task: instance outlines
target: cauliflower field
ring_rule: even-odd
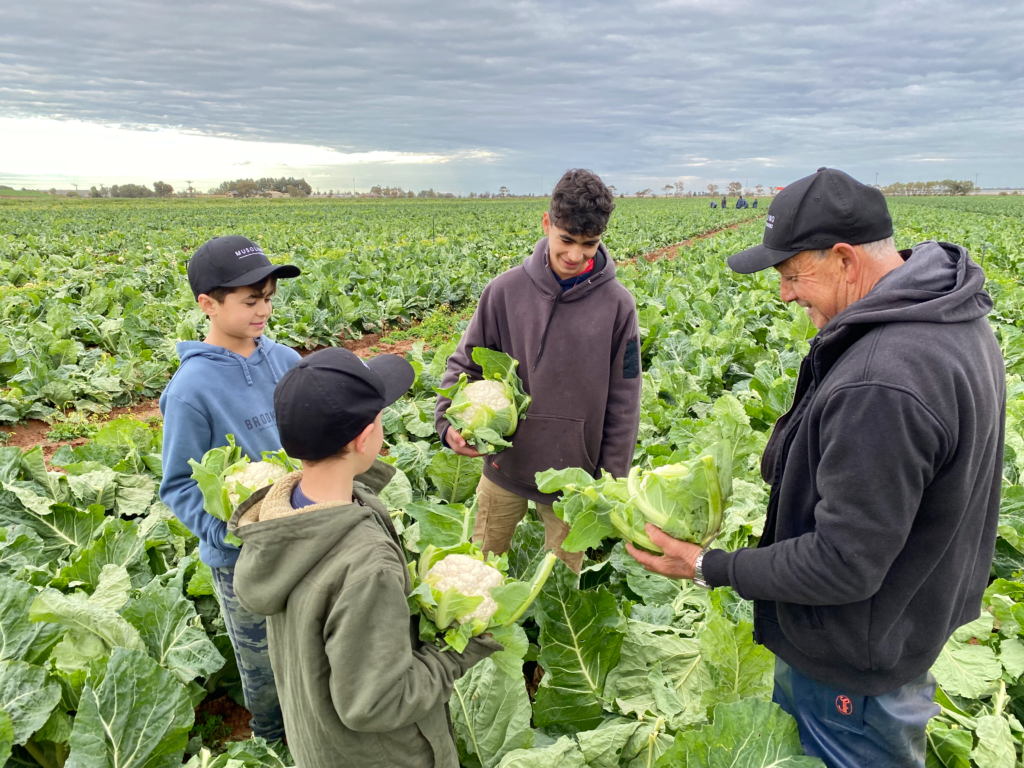
[[[172,343],[203,331],[183,277],[186,255],[211,234],[235,229],[259,240],[270,254],[299,263],[306,275],[282,286],[269,332],[278,340],[303,349],[389,328],[393,342],[417,340],[407,354],[419,372],[412,392],[384,413],[387,459],[401,471],[383,493],[413,564],[430,548],[458,548],[470,539],[480,462],[442,451],[433,429],[434,392],[466,315],[489,278],[519,261],[533,247],[545,202],[126,201],[0,202],[0,422],[41,416],[66,425],[58,410],[85,414],[157,394],[176,365]],[[238,694],[232,654],[213,594],[210,570],[197,561],[196,541],[155,497],[161,470],[159,425],[125,419],[89,423],[88,439],[52,449],[0,447],[0,758],[18,766],[290,766],[287,748],[251,740],[226,744],[202,712],[203,701]],[[750,607],[727,588],[707,592],[644,572],[613,539],[591,551],[579,582],[558,562],[526,617],[522,663],[489,658],[457,683],[450,706],[461,761],[466,768],[713,766],[727,754],[743,765],[815,765],[801,755],[794,722],[770,704],[773,658],[751,640]],[[755,466],[772,425],[790,406],[798,364],[814,331],[803,312],[780,304],[774,275],[735,276],[724,265],[724,257],[760,239],[763,225],[758,218],[689,244],[674,259],[649,262],[637,256],[765,213],[708,210],[701,200],[619,200],[606,241],[639,308],[644,375],[641,430],[634,464],[646,473],[653,458],[708,442],[723,394],[743,405],[733,439],[740,461],[716,546],[734,548],[757,543],[768,495]],[[1006,356],[1009,393],[1003,515],[984,616],[953,636],[935,667],[942,713],[930,725],[929,766],[985,768],[1019,762],[1024,714],[1024,466],[1024,208],[1018,199],[890,199],[900,248],[934,237],[964,244],[985,268],[996,308],[991,318]],[[520,525],[507,560],[507,580],[530,581],[543,559],[543,525],[531,515]],[[429,577],[444,585],[463,574],[457,561]],[[489,594],[462,618],[490,611]],[[420,319],[422,331],[393,330]],[[472,583],[489,591],[484,571]]]

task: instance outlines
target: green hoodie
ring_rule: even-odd
[[[446,707],[455,682],[472,666],[503,646],[490,639],[474,638],[462,654],[421,643],[406,600],[411,582],[400,542],[386,509],[368,486],[356,481],[353,494],[358,503],[343,505],[324,503],[294,511],[289,498],[302,473],[296,471],[249,498],[232,516],[227,529],[243,540],[234,580],[237,597],[245,609],[267,617],[270,655],[282,707],[289,746],[299,768],[458,768],[459,762]],[[377,491],[391,478],[370,476],[361,480],[380,480]]]

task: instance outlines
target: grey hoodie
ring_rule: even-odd
[[[455,682],[473,665],[503,646],[490,639],[473,638],[463,653],[445,652],[420,642],[406,599],[412,587],[402,548],[385,506],[374,495],[393,475],[394,469],[378,461],[369,473],[359,476],[374,487],[356,481],[353,495],[357,502],[346,506],[328,503],[293,510],[289,498],[302,473],[293,473],[253,495],[236,510],[227,527],[244,541],[233,578],[237,598],[248,611],[267,617],[269,649],[290,748],[300,768],[458,768],[459,762],[446,709]]]
[[[480,379],[483,371],[471,360],[472,348],[482,347],[503,352],[520,361],[517,371],[533,403],[511,439],[513,446],[486,458],[483,474],[498,486],[540,503],[550,504],[559,495],[539,493],[535,481],[535,472],[579,466],[596,475],[601,468],[620,478],[628,474],[636,445],[640,416],[641,372],[637,317],[634,298],[615,278],[615,266],[602,243],[599,247],[591,277],[564,292],[548,263],[548,239],[539,240],[532,255],[522,264],[494,278],[484,289],[478,307],[455,353],[450,357],[441,387],[451,387],[464,372],[472,379]],[[444,415],[451,401],[439,395],[434,416],[439,435],[450,425]]]
[[[978,616],[993,557],[1000,498],[1005,414],[1005,371],[1000,349],[986,317],[993,305],[984,288],[984,273],[961,246],[928,241],[902,254],[907,262],[882,278],[866,296],[839,313],[816,337],[801,367],[793,408],[777,423],[762,460],[762,476],[772,486],[765,529],[757,550],[711,551],[704,557],[704,575],[712,586],[731,585],[744,598],[754,600],[756,639],[807,676],[857,695],[881,695],[927,672],[954,630]]]

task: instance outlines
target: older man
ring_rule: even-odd
[[[797,719],[804,750],[833,766],[925,766],[925,724],[938,709],[932,702],[936,683],[928,672],[953,630],[978,616],[993,557],[1000,494],[1005,412],[1005,372],[1000,350],[986,317],[992,307],[981,269],[960,246],[929,241],[903,252],[894,248],[892,223],[883,194],[836,170],[823,169],[786,187],[770,205],[763,243],[729,258],[731,269],[746,274],[773,267],[779,272],[781,299],[803,306],[820,332],[800,368],[794,406],[776,425],[760,466],[771,491],[764,532],[757,549],[701,551],[648,525],[649,535],[666,552],[661,558],[629,547],[634,557],[652,571],[708,586],[729,586],[754,603],[755,639],[777,654],[774,700]]]

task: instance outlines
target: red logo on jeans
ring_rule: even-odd
[[[835,700],[836,707],[839,713],[845,716],[851,715],[853,711],[851,699],[844,695],[839,695]]]

